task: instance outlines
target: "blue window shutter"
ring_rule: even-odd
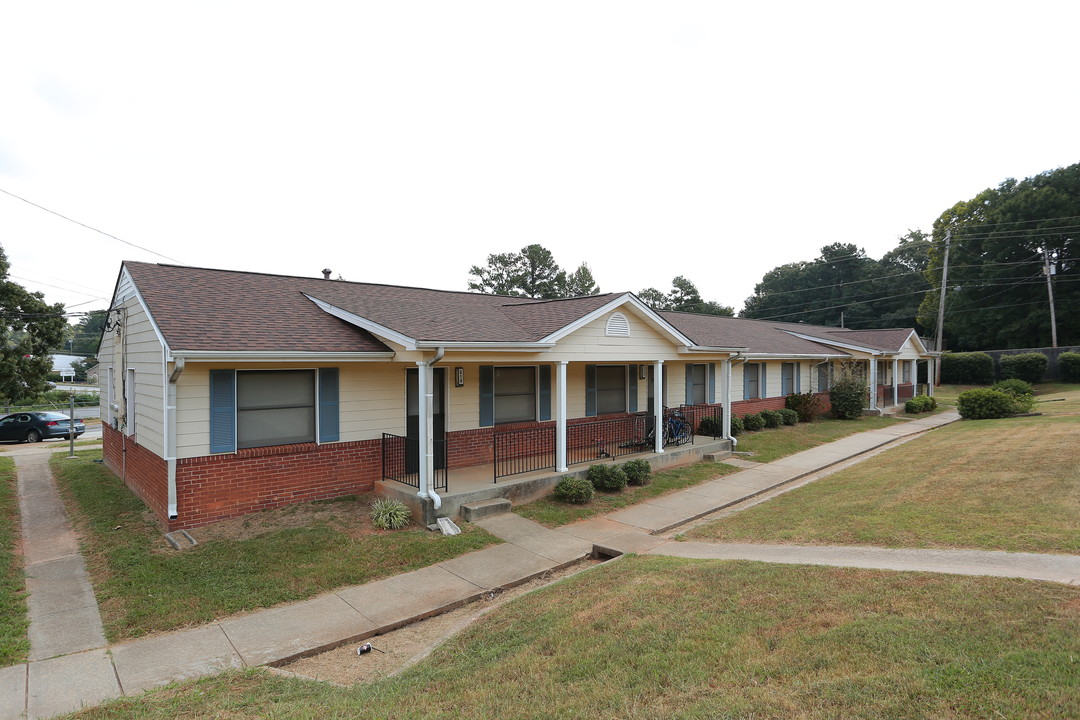
[[[339,372],[337,368],[321,368],[319,372],[319,381],[318,385],[319,397],[319,442],[332,442],[340,440],[339,401]]]
[[[638,385],[639,365],[631,364],[628,369],[628,392],[629,396],[628,405],[628,412],[632,413],[637,412],[638,400]]]
[[[585,371],[586,379],[586,416],[595,417],[597,413],[596,410],[596,365],[586,365]]]
[[[236,406],[235,391],[236,377],[235,370],[218,369],[210,371],[210,453],[236,452]]]
[[[715,390],[716,380],[716,363],[708,363],[708,382],[707,399],[708,403],[712,404],[716,402],[715,398],[716,396]]]
[[[551,405],[552,373],[551,375],[551,365],[539,365],[539,419],[542,421],[550,420],[552,416]]]
[[[750,391],[749,372],[751,365],[748,363],[743,363],[743,399],[746,400],[750,399]]]
[[[684,404],[688,405],[693,404],[693,365],[688,363],[685,367],[685,393]]]
[[[795,388],[794,392],[798,394],[801,393],[801,363],[796,361],[795,366]]]
[[[791,383],[793,382],[793,378],[789,379],[787,373],[788,367],[792,363],[781,363],[781,395],[785,396],[791,392]]]
[[[766,368],[767,364],[763,362],[759,366],[759,397],[763,399],[767,397]]]
[[[480,419],[479,423],[481,427],[488,427],[493,426],[494,408],[494,366],[480,366],[479,371],[480,378],[479,385],[480,404],[479,413]]]

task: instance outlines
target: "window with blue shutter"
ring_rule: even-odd
[[[319,406],[319,442],[333,442],[340,440],[339,403],[339,373],[337,368],[324,368],[319,370],[318,402]]]
[[[637,412],[638,404],[638,385],[639,365],[633,364],[629,366],[628,383],[628,391],[629,399],[628,412],[632,413]]]
[[[596,408],[596,365],[586,365],[585,371],[586,381],[586,411],[585,413],[587,417],[595,417],[597,413]]]
[[[491,427],[494,423],[494,366],[482,366],[479,368],[480,374],[480,382],[479,386],[480,394],[480,419],[479,423],[481,427]]]
[[[539,368],[539,420],[544,421],[551,420],[552,415],[551,408],[552,369],[550,365],[541,365]]]
[[[210,370],[210,453],[234,452],[236,448],[236,426],[235,370]]]
[[[716,402],[716,394],[715,390],[716,380],[716,363],[708,363],[708,394],[707,401],[711,404]]]

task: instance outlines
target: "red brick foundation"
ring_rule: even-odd
[[[103,422],[103,459],[106,466],[161,519],[163,523],[167,521],[167,466],[164,460],[149,450],[138,444],[136,436],[128,436]]]

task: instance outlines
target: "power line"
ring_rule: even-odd
[[[63,219],[120,242],[160,257],[181,265],[185,264],[180,261],[150,249],[122,239],[116,236],[88,225],[26,199],[8,191],[0,187],[0,191],[12,197]]]

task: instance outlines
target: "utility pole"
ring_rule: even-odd
[[[939,354],[942,350],[943,340],[943,328],[945,301],[945,297],[947,285],[948,264],[951,240],[951,230],[947,230],[945,237],[945,249],[941,285],[939,293],[939,305],[937,323],[937,333],[935,349]],[[940,385],[941,373],[941,360],[940,355],[935,360],[935,376],[932,385]]]
[[[1044,256],[1044,272],[1046,279],[1050,311],[1050,317],[1052,340],[1052,348],[1058,348],[1055,306],[1052,285],[1052,277],[1056,272],[1056,265],[1050,265],[1050,251],[1045,244],[1043,248]]]

